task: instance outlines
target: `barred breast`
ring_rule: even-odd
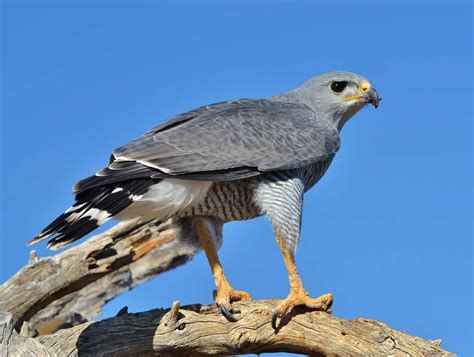
[[[190,207],[179,214],[181,216],[194,216],[199,215],[216,217],[225,222],[237,220],[247,220],[261,215],[260,211],[254,201],[254,192],[261,180],[260,178],[251,178],[247,179],[231,181],[214,182],[209,189],[206,196],[197,204]]]
[[[307,191],[313,187],[323,176],[329,167],[332,161],[334,156],[328,159],[320,161],[312,165],[307,166],[304,173],[305,183],[305,191]]]
[[[245,220],[257,217],[263,214],[259,203],[256,199],[256,193],[259,185],[283,182],[296,176],[300,177],[304,177],[306,191],[312,187],[319,181],[326,171],[333,158],[303,168],[292,170],[285,170],[265,173],[261,176],[241,180],[231,181],[214,182],[211,186],[202,200],[183,210],[179,214],[179,216],[194,216],[199,215],[216,217],[225,222],[237,220]]]
[[[293,170],[285,170],[265,173],[260,176],[239,180],[218,182],[172,179],[165,179],[149,187],[148,191],[142,195],[133,198],[134,202],[119,214],[113,217],[119,220],[127,220],[134,217],[142,217],[148,219],[165,219],[173,216],[177,217],[210,216],[218,218],[223,222],[252,219],[263,214],[259,203],[256,199],[256,192],[260,185],[267,185],[273,183],[281,183],[296,176],[305,178],[305,192],[317,183],[329,166],[331,160],[326,160],[307,167]]]

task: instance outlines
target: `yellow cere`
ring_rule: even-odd
[[[371,84],[370,83],[366,81],[362,81],[360,84],[359,89],[364,93],[368,91],[371,87]]]
[[[364,93],[370,90],[371,86],[371,84],[370,83],[366,81],[362,81],[359,86],[359,91],[363,93]],[[346,101],[359,99],[362,98],[362,94],[357,94],[350,96],[341,98],[342,101]]]

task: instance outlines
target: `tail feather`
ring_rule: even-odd
[[[68,245],[81,238],[103,224],[129,206],[137,197],[146,193],[149,187],[157,182],[157,180],[151,179],[135,179],[110,185],[102,186],[83,191],[76,195],[76,203],[57,218],[28,243],[29,245],[34,244],[45,239],[50,238],[48,245],[51,249],[57,249]]]

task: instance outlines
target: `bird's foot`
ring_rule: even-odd
[[[214,291],[214,298],[216,305],[220,308],[221,312],[226,318],[229,322],[236,322],[237,320],[232,313],[233,311],[231,304],[232,302],[239,301],[243,300],[244,301],[252,300],[251,296],[247,292],[235,290],[227,284],[222,284],[217,291]]]
[[[272,317],[271,324],[274,330],[278,329],[277,328],[277,318],[281,318],[287,313],[295,306],[303,305],[310,309],[320,311],[324,311],[330,313],[332,312],[331,308],[333,301],[333,294],[326,294],[314,299],[310,297],[304,289],[300,289],[296,291],[291,291],[287,298],[283,300],[273,313]]]

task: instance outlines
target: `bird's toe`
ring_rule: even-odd
[[[251,300],[251,296],[247,292],[243,291],[234,290],[232,287],[227,289],[221,289],[213,293],[216,304],[219,308],[221,312],[226,319],[231,322],[236,322],[237,318],[232,314],[240,311],[232,308],[231,302],[240,301],[246,301]]]
[[[229,294],[231,303],[232,302],[235,301],[248,301],[252,300],[250,294],[244,291],[232,290],[234,289],[232,289]]]
[[[287,298],[282,301],[275,310],[272,315],[271,324],[272,328],[276,330],[277,328],[277,319],[281,318],[287,314],[295,306],[305,306],[310,309],[318,311],[322,311],[330,313],[332,312],[333,296],[332,294],[326,294],[314,299],[309,297],[307,293],[303,290],[292,292],[291,291]]]

